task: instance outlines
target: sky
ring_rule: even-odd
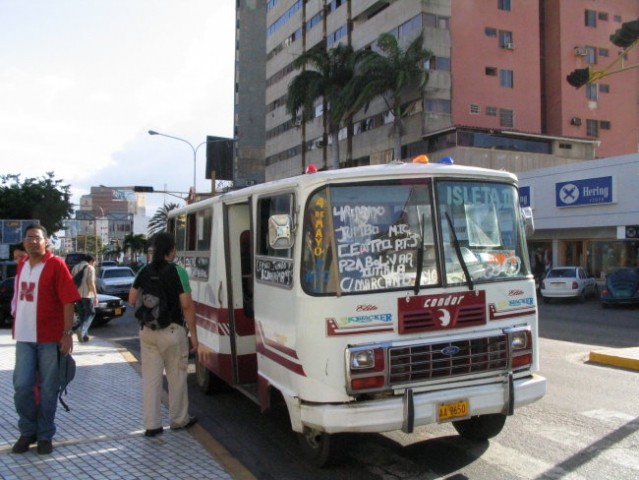
[[[22,178],[40,178],[48,172],[71,186],[74,204],[94,186],[119,187],[137,185],[152,186],[157,190],[187,192],[193,181],[193,149],[184,142],[164,137],[147,135],[150,129],[186,140],[195,146],[206,140],[207,135],[231,137],[233,130],[233,93],[235,26],[235,1],[228,0],[0,0],[0,174],[20,174]],[[211,188],[210,181],[205,179],[206,148],[202,145],[197,154],[197,191],[208,192]],[[164,201],[179,201],[174,197],[147,193],[147,215],[151,216]]]

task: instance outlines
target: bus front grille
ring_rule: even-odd
[[[389,348],[390,369],[389,374],[389,385],[396,385],[459,376],[501,371],[507,370],[508,364],[508,344],[506,335],[486,337],[432,344],[421,344]]]

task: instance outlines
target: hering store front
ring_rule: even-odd
[[[639,266],[639,154],[581,162],[575,165],[555,167],[518,173],[520,185],[520,205],[532,207],[535,221],[535,234],[529,238],[529,250],[533,272],[540,271],[542,262],[545,272],[552,266],[577,265],[584,267],[589,274],[602,279],[613,269],[623,266]]]

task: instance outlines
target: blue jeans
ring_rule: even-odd
[[[57,406],[59,385],[58,362],[59,343],[52,343],[16,342],[16,362],[13,377],[15,407],[19,417],[18,426],[22,436],[35,437],[39,440],[51,440],[56,432],[55,415]],[[38,382],[40,393],[39,404],[36,404],[34,389],[36,382],[36,371],[39,377]]]
[[[95,316],[94,298],[81,298],[77,305],[78,314],[79,322],[76,328],[77,331],[79,331],[82,337],[87,336],[90,327],[93,320]]]

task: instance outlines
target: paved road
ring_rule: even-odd
[[[595,347],[626,347],[639,345],[639,308],[602,309],[596,299],[583,303],[555,303],[540,306],[541,352],[542,373],[548,378],[548,392],[542,401],[517,411],[508,421],[503,432],[490,442],[473,444],[461,439],[450,425],[419,427],[412,436],[396,432],[383,435],[339,435],[336,439],[340,453],[336,466],[324,469],[312,469],[299,459],[295,437],[291,432],[284,410],[262,415],[256,405],[233,390],[207,398],[199,392],[191,375],[190,395],[193,412],[200,418],[201,424],[259,479],[351,480],[356,479],[439,479],[456,480],[567,479],[571,480],[607,478],[612,471],[616,479],[627,480],[639,478],[639,457],[635,454],[639,440],[639,373],[588,364],[588,352]],[[134,324],[128,315],[103,329],[95,329],[94,333],[112,338],[136,353],[138,349]]]

